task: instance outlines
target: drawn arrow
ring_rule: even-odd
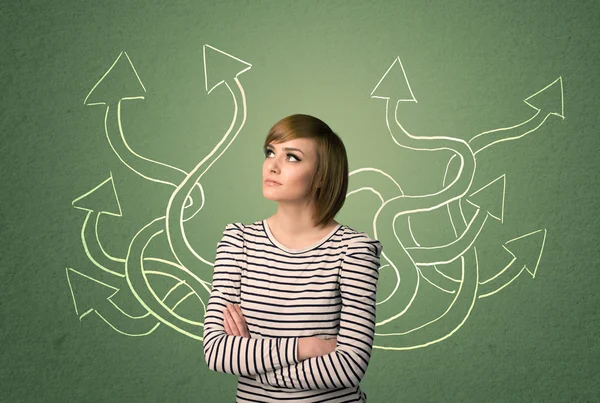
[[[565,119],[564,112],[563,85],[561,76],[554,81],[542,89],[528,97],[523,101],[536,111],[532,117],[523,122],[513,126],[486,131],[478,134],[469,140],[469,143],[476,154],[481,151],[491,146],[500,142],[518,139],[536,130],[552,115]]]
[[[147,311],[137,315],[133,315],[123,310],[113,299],[122,292],[118,289],[95,279],[71,268],[66,268],[67,278],[73,300],[76,313],[82,321],[88,314],[94,313],[116,331],[127,336],[145,336],[157,329],[161,323]],[[164,303],[175,309],[178,305],[189,297],[195,294],[185,287],[185,282],[179,281],[163,298]]]
[[[512,283],[526,270],[534,279],[536,274],[543,251],[546,238],[546,229],[541,229],[507,241],[502,247],[512,256],[512,260],[501,270],[497,274],[490,278],[481,282],[479,298],[485,298],[498,292]]]
[[[208,155],[204,157],[179,185],[172,194],[167,206],[166,221],[167,238],[173,254],[181,266],[190,273],[199,273],[201,278],[211,279],[213,263],[205,259],[196,252],[186,237],[184,226],[184,201],[202,177],[223,154],[235,140],[245,123],[247,114],[246,99],[244,89],[237,77],[251,68],[250,64],[211,46],[204,45],[205,84],[206,90],[210,93],[221,84],[225,86],[233,98],[234,109],[231,123],[225,134]],[[214,63],[224,67],[224,74],[221,69],[214,73],[210,69]],[[210,64],[206,61],[210,59]]]
[[[394,180],[392,176],[379,169],[368,167],[352,170],[349,174],[349,182],[346,197],[348,197],[356,193],[367,190],[377,195],[382,204],[387,200],[399,195],[404,195],[404,192],[399,184]],[[384,186],[379,185],[374,187],[373,183],[380,183],[383,179],[384,183]]]
[[[126,278],[130,289],[141,305],[154,316],[163,323],[183,334],[198,340],[202,340],[203,323],[186,318],[178,314],[157,295],[149,282],[148,273],[144,268],[144,252],[153,238],[163,233],[165,226],[165,217],[159,217],[146,225],[134,236],[129,246],[126,263]],[[181,280],[185,281],[186,285],[194,292],[200,301],[207,300],[210,291],[205,282],[201,280],[182,265],[176,277]]]
[[[531,95],[524,100],[525,104],[535,110],[533,116],[521,123],[508,127],[485,131],[474,136],[469,141],[475,155],[493,145],[501,142],[515,140],[535,131],[543,125],[550,116],[554,115],[564,120],[564,102],[562,77],[560,77],[542,89]],[[460,207],[454,203],[450,203],[447,208],[452,226],[454,227],[453,219],[457,219],[461,216]],[[449,174],[455,170],[456,162],[453,155],[448,162],[442,183],[444,185]]]
[[[392,245],[394,238],[400,246],[393,248],[388,247],[386,252],[381,253],[397,274],[396,286],[392,294],[383,303],[391,304],[399,309],[398,313],[382,320],[378,319],[378,326],[388,323],[401,316],[409,308],[417,293],[419,284],[419,277],[416,265],[395,233],[394,224],[397,217],[406,216],[412,213],[433,210],[463,197],[468,191],[472,183],[475,170],[475,160],[472,150],[466,142],[460,139],[441,136],[417,137],[412,135],[398,122],[397,115],[398,106],[401,101],[416,101],[406,78],[406,73],[398,56],[371,93],[372,98],[386,99],[386,124],[393,140],[399,146],[413,150],[424,151],[450,150],[460,157],[460,168],[456,177],[451,183],[438,192],[425,195],[412,196],[402,195],[393,197],[383,203],[375,215],[373,223],[375,238],[379,239],[387,245]],[[398,87],[388,83],[388,73],[395,83],[404,79],[406,91],[403,96],[383,92],[385,88]],[[403,136],[399,137],[395,136],[391,121],[402,131]],[[393,108],[390,107],[390,100],[394,96]]]
[[[487,215],[475,213],[475,217],[480,216],[477,220],[473,219],[462,233],[457,239],[446,245],[432,246],[407,247],[406,249],[414,262],[421,268],[424,266],[431,266],[450,263],[455,260],[469,249],[470,249],[478,237],[482,229],[488,215],[500,221],[503,219],[504,193],[505,187],[501,176],[468,196],[467,201],[477,208],[477,211],[486,211]],[[431,278],[428,279],[434,283]]]
[[[474,307],[478,291],[479,273],[479,266],[477,250],[474,244],[468,251],[461,256],[461,274],[455,296],[446,310],[436,318],[419,326],[403,332],[390,332],[384,333],[380,331],[376,331],[374,348],[389,350],[409,350],[426,347],[440,342],[450,337],[460,329],[466,322]],[[472,197],[475,203],[492,206],[495,204],[484,202],[489,199],[485,194],[491,191],[481,191],[487,187],[491,187],[489,184],[473,194],[480,193],[479,197]],[[482,209],[478,207],[471,220],[469,226],[476,222],[480,216],[484,216],[482,228],[488,216],[495,217],[489,213],[481,215]],[[461,233],[467,233],[467,225],[462,225],[462,221],[456,226]]]
[[[111,172],[109,177],[97,186],[72,201],[73,207],[86,211],[87,214],[82,226],[81,235],[82,244],[86,254],[92,263],[103,271],[94,275],[105,283],[115,286],[120,286],[124,284],[124,267],[125,259],[112,256],[105,251],[100,242],[98,229],[100,218],[104,214],[117,217],[122,217],[122,212]]]
[[[504,141],[515,140],[535,131],[552,115],[565,119],[564,110],[564,102],[562,77],[560,77],[547,86],[525,99],[525,103],[536,111],[532,117],[519,124],[509,127],[486,131],[475,136],[469,140],[475,154],[488,148],[497,143]],[[521,271],[516,275],[509,274],[501,276],[501,273],[513,273],[508,267],[513,267],[510,262],[508,266],[501,270],[493,279],[498,279],[498,283],[486,281],[480,298],[494,294],[496,290],[502,289],[520,275]],[[461,224],[465,222],[460,201],[447,204],[449,219],[456,235],[456,225],[460,220]],[[448,162],[442,183],[444,185],[452,166],[454,155]]]
[[[121,162],[137,174],[150,181],[177,187],[187,174],[184,170],[143,156],[135,152],[129,145],[126,140],[123,128],[122,111],[122,102],[145,99],[146,89],[127,53],[122,51],[115,61],[102,77],[93,87],[84,100],[84,105],[105,105],[106,110],[104,124],[105,133],[110,146]],[[187,201],[186,207],[194,206],[195,211],[186,211],[186,220],[194,216],[203,207],[203,194],[199,184],[193,195],[193,199]],[[127,77],[121,81],[116,77]]]
[[[448,308],[438,317],[428,322],[407,331],[399,332],[383,332],[379,330],[375,332],[374,348],[388,350],[411,350],[426,347],[442,341],[450,337],[462,327],[472,312],[476,298],[478,285],[478,276],[479,270],[476,246],[474,246],[461,256],[461,279],[456,294]]]

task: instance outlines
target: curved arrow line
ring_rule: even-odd
[[[116,124],[118,128],[120,142],[126,149],[129,154],[138,160],[125,161],[124,157],[116,150],[115,145],[112,140],[108,126],[110,106],[107,105],[105,117],[105,133],[110,146],[122,163],[143,178],[153,182],[164,184],[176,187],[180,179],[173,174],[179,173],[185,176],[187,172],[177,167],[158,161],[148,158],[137,153],[129,146],[124,133],[122,121],[122,101],[127,100],[144,99],[144,97],[124,97],[118,101],[117,105]],[[161,170],[159,176],[170,179],[165,180],[144,174],[139,170],[133,167],[133,162],[148,162],[147,168],[150,170],[159,167],[164,167],[168,169]],[[197,198],[199,202],[199,207],[185,219],[186,221],[192,218],[201,210],[204,205],[204,197],[202,187],[198,184],[196,191],[195,199]],[[187,200],[186,208],[193,203]]]
[[[156,318],[148,312],[141,316],[133,317],[122,311],[111,299],[107,300],[114,305],[113,306],[126,316],[129,317],[137,322],[143,321],[147,322],[150,320],[152,322],[147,324],[152,326],[147,332],[135,333],[127,332],[117,327],[116,325],[106,318],[96,309],[95,312],[101,319],[113,329],[119,333],[127,336],[136,337],[145,336],[152,333],[160,326],[160,322],[156,320]],[[184,281],[180,281],[169,290],[162,300],[166,304],[173,291],[182,285],[186,285]],[[174,303],[172,309],[175,310],[177,306],[183,302],[192,295],[196,294],[192,291],[187,294]],[[165,273],[147,271],[150,273],[165,276]],[[175,276],[166,275],[170,278]],[[138,327],[142,323],[137,323]]]
[[[474,243],[481,232],[490,213],[480,215],[480,209],[478,209],[466,229],[461,236],[448,244],[428,247],[407,247],[406,249],[418,266],[432,266],[438,264],[447,264],[455,260],[469,249]],[[477,219],[478,215],[482,218]]]
[[[478,288],[479,266],[477,250],[474,245],[469,251],[472,251],[472,257],[469,252],[460,257],[461,261],[461,280],[455,296],[450,305],[443,314],[439,316],[435,319],[408,331],[399,333],[374,333],[380,337],[388,337],[402,335],[408,335],[416,331],[415,336],[424,339],[415,344],[408,344],[402,347],[383,346],[378,343],[374,348],[397,350],[407,350],[425,347],[437,343],[446,339],[460,329],[470,315],[475,304]],[[452,323],[456,319],[448,314],[454,309],[460,308],[464,303],[469,305],[458,323]],[[444,334],[432,336],[425,334],[426,329],[434,324],[438,324],[437,329]],[[480,215],[481,208],[478,207],[470,223],[475,223],[476,217]],[[451,323],[454,328],[449,332],[444,329],[446,323]],[[487,214],[481,214],[483,216],[487,219]],[[466,232],[466,224],[462,232]],[[411,343],[407,339],[404,343]]]
[[[488,217],[492,217],[502,222],[504,214],[505,179],[502,183],[502,210],[499,217],[488,211],[484,214],[480,214],[481,209],[479,205],[471,200],[467,199],[465,200],[476,208],[476,212],[472,218],[470,223],[466,227],[462,221],[464,217],[462,210],[452,210],[458,218],[453,217],[454,221],[465,229],[460,236],[451,242],[445,245],[429,247],[408,247],[407,251],[417,263],[420,266],[430,266],[439,263],[450,263],[453,259],[456,247],[460,248],[465,251],[475,242],[483,228]],[[448,288],[452,288],[452,284],[447,282],[444,278],[437,276],[438,271],[434,271],[431,276],[426,276],[427,280],[437,284],[446,283]],[[504,174],[469,195],[470,199],[496,183],[501,179],[505,178]],[[442,260],[437,254],[448,255]]]
[[[498,132],[504,132],[517,131],[520,127],[534,121],[542,113],[541,109],[534,106],[525,100],[528,105],[536,110],[536,113],[530,118],[521,123],[508,127],[489,130],[478,134],[472,137],[469,141],[470,145],[473,141],[472,147],[475,155],[493,145],[504,141],[515,140],[520,138],[536,130],[543,125],[550,115],[555,115],[565,120],[564,111],[564,105],[562,76],[526,99],[531,98],[547,89],[558,81],[560,82],[561,102],[561,113],[551,112],[546,114],[540,123],[535,124],[533,128],[525,131],[523,133],[512,136],[504,134],[506,137],[487,143],[481,142],[477,140],[483,136]],[[445,183],[450,165],[455,156],[453,155],[448,161],[442,184]],[[451,224],[455,232],[455,236],[457,233],[453,221],[450,219]],[[449,204],[447,207],[449,216],[453,215],[449,212],[451,208]],[[460,210],[462,213],[462,205]]]
[[[101,214],[106,214],[106,212],[100,212],[95,218],[94,231],[93,236],[94,234],[94,238],[95,243],[103,255],[108,259],[114,262],[120,263],[119,267],[123,272],[123,273],[119,272],[119,275],[124,277],[124,273],[123,265],[125,262],[125,258],[117,257],[110,254],[106,251],[102,244],[100,240],[99,227],[99,222]]]
[[[476,246],[472,250],[474,258],[472,262],[465,263],[465,257],[461,256],[462,266],[462,281],[454,299],[451,304],[445,312],[437,318],[418,327],[405,332],[395,333],[374,333],[379,337],[377,345],[373,345],[373,348],[388,350],[411,350],[428,346],[442,341],[448,338],[458,331],[464,324],[472,312],[476,299],[478,283],[478,259]],[[417,344],[413,344],[400,347],[398,346],[384,346],[379,344],[382,337],[409,335],[415,331],[415,336],[424,339]],[[455,320],[447,315],[457,303],[464,303],[468,304],[468,308],[458,323],[452,325],[454,326],[450,331],[442,330],[445,323]],[[425,329],[434,324],[435,322],[443,334],[441,335],[430,336],[423,333]],[[474,281],[466,282],[470,274],[474,274]],[[473,267],[472,273],[466,272],[465,267]],[[467,285],[473,289],[466,287]]]
[[[396,144],[402,147],[414,150],[432,151],[445,149],[457,153],[461,161],[460,169],[453,182],[437,192],[426,195],[410,196],[398,196],[388,200],[381,206],[375,215],[373,222],[374,234],[375,238],[379,239],[377,228],[382,225],[386,228],[391,227],[394,237],[400,246],[401,250],[394,250],[394,259],[388,258],[386,252],[381,253],[395,269],[396,263],[402,261],[404,267],[402,281],[406,283],[408,289],[404,292],[394,294],[394,306],[405,306],[398,314],[377,323],[377,325],[384,325],[404,314],[412,304],[417,294],[419,286],[419,277],[416,265],[406,250],[396,231],[394,224],[397,217],[415,212],[432,210],[464,196],[468,191],[472,183],[476,164],[471,148],[465,141],[450,137],[441,136],[431,137],[427,136],[421,137],[416,137],[407,132],[397,120],[397,111],[400,101],[397,102],[393,117],[396,123],[409,139],[416,141],[437,140],[443,144],[427,148],[410,146],[406,144],[399,143],[396,139],[390,125],[389,98],[386,102],[386,124],[392,138]],[[451,143],[453,147],[444,144],[445,141]],[[409,300],[405,301],[408,295]]]
[[[351,191],[353,192],[347,193],[347,197],[352,194],[357,193],[361,191],[366,191],[364,190],[370,191],[378,197],[382,203],[384,202],[384,198],[381,194],[381,193],[376,190],[375,188],[371,187],[361,187],[361,188]]]
[[[442,286],[438,285],[439,281],[435,282],[429,279],[418,266],[417,269],[420,276],[426,281],[434,287],[441,291],[449,294],[453,294],[457,292],[456,291],[455,289],[443,288]],[[446,279],[448,277],[441,274],[435,265],[435,271],[434,273],[439,275],[439,277]],[[451,281],[455,281],[453,278]]]
[[[461,276],[463,277],[463,281],[461,281],[458,291],[455,297],[450,304],[443,314],[432,320],[421,325],[411,329],[407,331],[390,333],[374,333],[378,336],[403,336],[422,329],[440,320],[451,311],[456,302],[458,297],[461,293],[461,289],[464,283],[465,267],[464,257],[461,255]],[[419,347],[423,347],[433,343],[427,343],[429,344],[418,346],[410,346],[405,349],[410,349]]]
[[[180,271],[178,274],[183,274],[188,278],[189,272],[184,267],[175,263],[164,259],[151,257],[145,257],[143,261],[152,261],[159,262],[164,264],[168,267],[172,267],[177,269]],[[193,281],[201,284],[208,293],[212,292],[211,291],[211,283],[200,278],[194,275]],[[186,280],[181,280],[186,282],[188,284]],[[172,275],[177,276],[177,274]]]
[[[72,206],[78,209],[86,211],[86,217],[82,225],[81,234],[82,245],[87,256],[93,264],[112,276],[124,277],[124,270],[122,266],[124,259],[112,256],[106,252],[101,243],[98,230],[100,217],[103,214],[109,215],[117,217],[122,217],[122,211],[121,207],[114,184],[112,173],[110,171],[110,177],[89,191],[78,197],[72,201]],[[102,188],[107,182],[111,183],[119,212],[115,213],[107,211],[96,211],[90,208],[86,208],[78,205],[78,202]],[[95,214],[95,222],[93,230],[89,224],[92,213]],[[114,267],[114,262],[121,263],[119,266],[121,272],[116,269],[111,269],[108,267]],[[100,260],[103,256],[110,261],[103,260],[103,262]],[[100,253],[92,253],[92,248],[96,251]]]
[[[109,326],[114,330],[119,333],[126,336],[134,337],[138,337],[150,335],[152,333],[160,326],[160,322],[156,321],[155,322],[154,326],[147,331],[142,333],[129,333],[122,330],[118,328],[114,325],[101,314],[97,311],[95,310],[96,315],[101,319]]]
[[[174,304],[174,306],[169,308],[170,310],[174,311],[178,305],[192,295],[196,296],[196,297],[203,307],[205,313],[206,309],[206,305],[202,299],[193,288],[193,287],[184,280],[182,280],[173,274],[160,271],[152,270],[144,270],[144,274],[151,274],[164,276],[169,277],[176,279],[181,281],[176,285],[182,284],[191,291]],[[164,298],[160,299],[164,304],[167,304],[166,300],[169,295],[174,289],[175,287],[169,290],[169,291]],[[145,262],[148,259],[144,259]],[[154,295],[158,298],[156,294]],[[208,292],[210,293],[210,289]]]
[[[450,281],[458,283],[462,280],[458,279],[457,279],[451,276],[444,273],[437,268],[437,266],[435,266],[435,271],[440,275]]]
[[[125,278],[123,265],[125,259],[109,256],[102,247],[99,240],[98,225],[99,219],[102,212],[98,213],[94,212],[96,216],[95,224],[93,227],[89,224],[92,211],[89,211],[83,223],[81,231],[81,237],[82,245],[86,255],[93,264],[111,276]],[[118,268],[124,272],[116,271],[115,262],[121,263]],[[113,258],[111,260],[104,260],[100,262],[101,257]],[[91,238],[94,242],[89,242],[87,238]],[[92,249],[98,252],[100,253],[93,253]],[[113,269],[106,267],[111,265]]]
[[[212,273],[207,270],[207,266],[212,267],[213,263],[205,259],[196,252],[190,243],[185,232],[181,199],[186,191],[189,196],[189,186],[198,182],[210,168],[223,154],[235,140],[245,124],[247,113],[246,97],[243,87],[237,77],[234,78],[242,105],[241,112],[241,119],[239,123],[239,110],[237,96],[226,81],[224,83],[231,94],[234,104],[234,112],[232,121],[226,133],[212,150],[186,177],[172,194],[167,205],[166,214],[166,230],[168,243],[176,259],[182,267],[189,270],[194,268],[196,272],[202,273],[208,278]],[[225,146],[223,145],[237,124],[234,134]],[[198,261],[203,262],[206,266],[198,266]],[[184,243],[185,249],[179,246]],[[220,148],[223,149],[217,154]]]
[[[565,107],[564,103],[562,77],[558,77],[558,78],[534,94],[526,98],[529,99],[544,91],[553,85],[558,81],[560,82],[561,104],[561,113],[553,112],[549,112],[542,120],[539,124],[532,129],[525,132],[519,135],[511,137],[505,137],[481,146],[474,146],[473,148],[477,150],[475,154],[499,142],[518,139],[538,129],[546,120],[551,115],[557,116],[560,118],[565,119],[564,112]],[[535,107],[526,100],[525,103],[538,111],[530,118],[523,122],[513,126],[490,130],[478,134],[469,140],[469,144],[479,138],[479,137],[493,133],[505,131],[511,131],[535,119],[542,111],[542,109]]]
[[[383,300],[375,303],[377,304],[375,305],[380,305],[385,303],[390,299],[391,299],[398,288],[399,286],[399,276],[398,271],[393,265],[389,264],[385,264],[381,266],[380,265],[379,271],[380,275],[382,270],[389,266],[391,269],[395,271],[396,276],[397,280],[393,290],[391,292],[389,296]]]
[[[122,51],[114,62],[101,78],[93,87],[84,100],[84,105],[106,105],[104,121],[104,128],[107,139],[111,148],[122,163],[134,172],[149,181],[170,185],[175,187],[179,180],[173,177],[176,172],[187,174],[186,172],[176,167],[143,156],[135,152],[129,145],[126,140],[123,128],[122,121],[121,107],[124,100],[138,100],[145,99],[145,96],[134,96],[121,98],[117,103],[116,123],[111,117],[111,119],[118,129],[121,138],[113,139],[118,141],[113,142],[111,139],[111,132],[108,127],[109,117],[115,115],[111,113],[111,106],[106,102],[102,102],[86,103],[90,96],[97,87],[109,74],[120,59],[123,54],[127,57],[130,66],[134,72],[145,93],[146,89],[141,80],[137,71],[127,53]],[[154,169],[159,168],[169,168],[160,170],[160,175],[169,179],[163,180],[142,173],[139,169],[134,169],[133,164],[134,161],[138,163],[143,162],[143,168],[150,166]],[[203,207],[203,196],[201,186],[193,197],[201,201],[197,210],[191,213],[185,220],[191,219]],[[127,152],[122,155],[116,150],[116,142],[120,142]],[[186,206],[189,207],[193,202],[190,197]],[[131,157],[136,158],[131,161]],[[126,156],[128,161],[124,160]]]
[[[415,245],[420,246],[421,246],[419,242],[416,239],[413,232],[412,228],[411,219],[411,215],[407,216],[408,227],[408,231]]]
[[[169,307],[163,304],[162,301],[151,286],[147,276],[148,272],[143,269],[143,258],[142,260],[142,270],[141,272],[145,282],[146,286],[156,301],[160,302],[167,311],[172,315],[178,319],[186,323],[193,325],[199,326],[203,326],[203,322],[197,322],[179,315],[175,312]],[[164,230],[160,230],[151,235],[147,241],[144,244],[141,250],[141,256],[143,256],[147,247],[154,237],[164,232]]]
[[[524,264],[514,277],[511,278],[503,284],[499,285],[497,288],[490,292],[483,294],[479,295],[479,298],[484,298],[494,294],[506,287],[519,277],[525,268]],[[508,268],[514,267],[517,261],[515,256],[502,270],[493,277],[479,284],[484,285],[491,281],[492,281],[503,273],[505,273]]]
[[[212,290],[208,287],[208,283],[198,277],[184,266],[180,266],[172,262],[168,262],[166,268],[177,268],[179,271],[175,273],[161,272],[156,272],[164,275],[168,275],[185,282],[188,287],[195,292],[199,299],[201,299],[199,292],[202,290],[206,290],[209,295]],[[145,273],[154,273],[150,270],[143,270],[143,263],[149,260],[154,261],[162,261],[161,259],[153,258],[142,258],[142,268],[144,277],[146,281],[146,284],[152,294],[157,301],[160,302],[160,298],[155,294],[146,277],[145,278]],[[148,239],[142,250],[142,256],[146,247],[155,236],[162,234],[165,231],[162,229],[157,231],[152,235]],[[173,310],[164,304],[164,308],[180,320],[187,322],[186,318],[178,316]],[[199,284],[203,287],[197,290],[196,290],[194,286],[195,284]],[[155,220],[155,221],[162,220],[164,221],[164,216]],[[188,322],[194,324],[199,324],[196,322]],[[184,276],[183,280],[178,276]],[[148,226],[154,223],[152,221]]]
[[[135,333],[127,332],[119,328],[96,309],[93,309],[97,316],[99,317],[114,330],[123,335],[134,337],[146,336],[152,333],[159,327],[160,323],[148,312],[142,315],[136,316],[129,315],[125,312],[116,304],[110,298],[106,298],[113,306],[117,310],[122,314],[135,322],[136,326],[144,325],[140,322],[147,322],[146,325],[151,326],[148,331]],[[163,299],[166,300],[174,290],[185,282],[180,282],[170,289]]]
[[[90,96],[96,88],[109,74],[118,62],[123,54],[127,57],[130,66],[134,72],[138,81],[145,92],[147,92],[145,87],[139,76],[139,75],[127,53],[122,51],[111,66],[89,92],[84,101],[84,105],[106,105],[104,124],[105,133],[111,148],[123,164],[142,177],[150,181],[176,186],[173,182],[162,180],[145,175],[133,168],[130,164],[126,162],[116,149],[114,144],[111,141],[110,131],[108,129],[108,118],[110,109],[110,105],[106,102],[102,102],[86,103]],[[121,102],[124,100],[132,100],[145,99],[145,96],[136,96],[134,97],[124,97],[119,100],[117,104],[117,125],[122,143],[128,151],[130,155],[136,157],[138,161],[149,162],[151,166],[155,167],[157,166],[170,168],[167,170],[162,170],[161,174],[167,177],[171,177],[174,171],[179,171],[185,175],[188,173],[176,167],[157,161],[148,158],[136,153],[133,149],[130,148],[125,138],[122,125],[121,112]],[[185,219],[190,219],[203,207],[203,197],[202,190],[199,186],[200,195],[194,195],[202,201],[198,209]],[[186,207],[192,205],[192,200],[190,199]]]
[[[479,283],[485,286],[486,291],[478,296],[480,298],[484,298],[495,294],[506,287],[514,281],[526,270],[535,278],[535,273],[539,264],[544,249],[546,236],[546,229],[531,232],[513,239],[502,246],[512,257],[511,261],[500,271],[492,277]],[[542,243],[534,271],[532,272],[528,269],[526,265],[518,269],[519,260],[517,258],[505,245],[509,243],[536,233],[542,231],[543,231],[544,235],[542,239]],[[512,277],[511,276],[513,272],[517,273]]]
[[[507,282],[501,285],[496,289],[495,290],[478,296],[480,298],[484,298],[492,295],[498,292],[506,287],[515,281],[527,267],[523,266],[514,277],[510,278]]]
[[[370,167],[355,169],[349,173],[349,188],[346,195],[347,198],[353,194],[358,193],[364,190],[369,190],[378,196],[382,203],[393,196],[404,195],[404,193],[401,187],[392,176],[383,171],[382,170]],[[393,184],[393,186],[398,189],[391,194],[383,196],[380,191],[375,190],[371,185],[363,186],[359,188],[355,189],[357,181],[366,177],[368,178],[373,173],[381,176]]]
[[[165,217],[160,217],[145,225],[133,238],[129,247],[126,266],[127,281],[133,294],[146,309],[159,320],[175,330],[181,333],[198,340],[202,340],[202,331],[203,323],[196,322],[183,317],[174,312],[167,306],[163,304],[150,285],[143,268],[143,256],[147,246],[153,238],[163,232]],[[194,276],[186,271],[181,272]],[[151,308],[148,304],[152,304]]]

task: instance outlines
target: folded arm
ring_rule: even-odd
[[[343,261],[340,276],[340,291],[342,303],[340,318],[340,326],[336,348],[332,353],[307,359],[300,362],[262,373],[258,373],[255,378],[259,382],[278,387],[298,389],[323,389],[357,387],[364,375],[370,359],[374,336],[376,309],[376,289],[382,246],[377,240],[362,240],[350,244]]]
[[[298,362],[297,353],[298,338],[269,338],[255,339],[238,336],[227,335],[224,328],[224,320],[223,311],[228,303],[240,303],[241,269],[245,263],[244,259],[242,230],[233,224],[228,224],[224,232],[224,236],[217,246],[212,285],[212,289],[206,311],[203,335],[203,346],[205,360],[210,370],[238,375],[253,376],[270,371],[278,370],[284,366],[292,365]]]

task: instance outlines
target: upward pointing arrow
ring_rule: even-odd
[[[407,78],[407,76],[399,57],[397,56],[370,94],[371,98],[390,99],[401,101],[417,102],[416,98],[415,98]]]
[[[126,52],[122,51],[115,61],[102,77],[89,92],[84,101],[84,105],[91,105],[114,104],[124,98],[132,98],[143,99],[145,94],[146,90],[129,57]],[[125,58],[121,57],[125,54]]]
[[[206,44],[203,46],[204,62],[205,84],[206,91],[210,94],[214,88],[218,87],[222,83],[245,72],[250,69],[252,65],[240,59],[211,46]]]
[[[122,212],[114,184],[114,183],[111,171],[110,177],[94,188],[72,201],[73,207],[86,211],[100,212],[114,216],[122,217]]]

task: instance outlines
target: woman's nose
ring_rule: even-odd
[[[278,163],[277,163],[275,158],[271,158],[267,166],[269,171],[272,172],[277,172],[279,168],[278,167]]]

